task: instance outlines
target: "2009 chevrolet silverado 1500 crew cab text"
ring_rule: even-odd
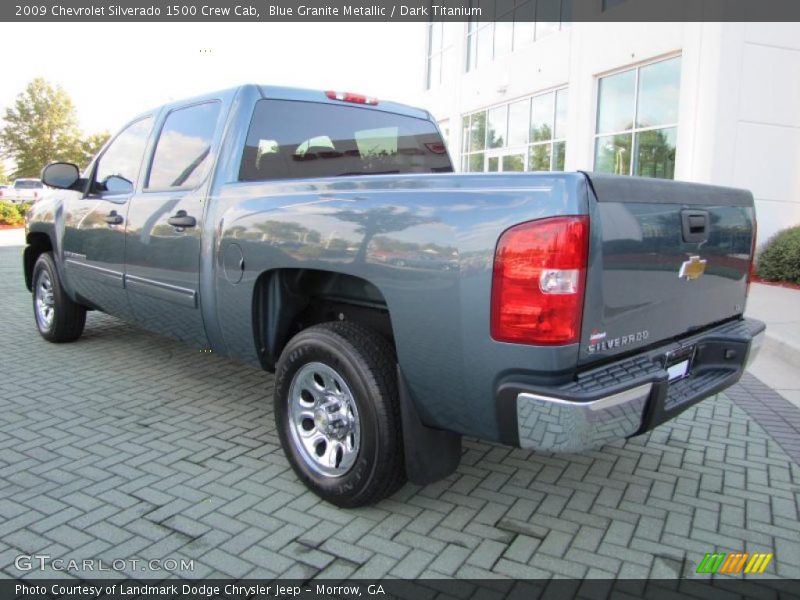
[[[274,414],[284,451],[298,476],[319,495],[341,506],[362,506],[394,492],[407,478],[422,484],[450,474],[460,461],[462,434],[543,451],[574,452],[645,432],[739,380],[765,326],[743,317],[755,229],[753,198],[745,191],[685,183],[581,173],[455,174],[437,127],[428,112],[357,95],[250,85],[168,105],[139,116],[112,138],[82,176],[76,166],[58,162],[44,169],[44,183],[63,190],[34,205],[28,217],[24,268],[38,330],[52,342],[75,341],[82,333],[87,309],[101,310],[157,332],[275,371]]]

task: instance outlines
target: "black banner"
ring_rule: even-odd
[[[47,599],[102,600],[207,600],[217,598],[236,600],[320,600],[328,598],[390,600],[505,600],[562,600],[572,598],[592,600],[643,598],[657,600],[727,598],[766,598],[791,600],[800,598],[799,581],[762,578],[743,580],[705,576],[692,579],[662,580],[573,580],[566,579],[513,581],[507,580],[383,580],[377,581],[355,580],[320,580],[308,581],[286,580],[142,580],[105,579],[93,580],[65,579],[0,580],[0,597],[4,600],[43,600]]]
[[[338,22],[384,22],[465,21],[556,21],[637,22],[800,21],[800,2],[793,0],[516,0],[426,0],[397,2],[377,0],[175,0],[8,0],[0,3],[0,20],[15,22],[187,22]]]

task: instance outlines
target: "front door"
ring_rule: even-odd
[[[62,242],[66,281],[81,301],[110,314],[127,320],[131,315],[124,288],[124,257],[126,218],[141,169],[142,160],[153,125],[153,116],[146,116],[130,124],[117,135],[98,158],[90,170],[91,183],[87,194],[76,194],[65,201],[64,216],[65,230]]]
[[[145,328],[203,347],[208,345],[201,315],[199,296],[199,276],[203,207],[211,161],[211,147],[220,114],[220,102],[212,101],[171,110],[167,115],[156,143],[148,175],[141,193],[136,196],[129,209],[125,257],[126,269],[125,282],[135,321]]]

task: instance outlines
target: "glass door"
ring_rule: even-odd
[[[521,172],[526,170],[525,160],[526,154],[524,149],[504,149],[490,151],[486,153],[485,162],[485,172]]]

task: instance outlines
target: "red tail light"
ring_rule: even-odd
[[[368,97],[363,95],[346,92],[326,91],[325,94],[329,99],[360,104],[377,105],[378,101],[375,97]]]
[[[498,341],[526,344],[549,345],[564,345],[579,342],[588,252],[589,224],[587,215],[549,218],[525,223],[505,231],[498,242],[494,262],[491,307],[491,336]]]

